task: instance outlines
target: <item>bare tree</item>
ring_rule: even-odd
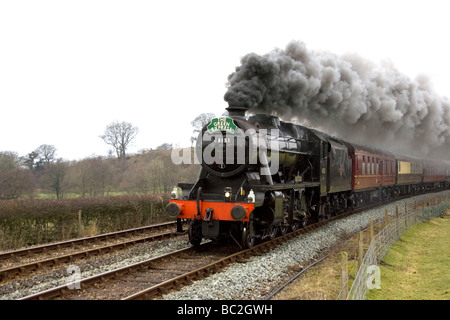
[[[16,152],[2,151],[0,154],[0,199],[14,199],[24,195],[30,195],[33,193],[35,186],[35,180],[31,171],[21,166],[21,160]]]
[[[39,160],[42,164],[46,164],[51,163],[55,161],[55,157],[56,149],[53,145],[51,145],[44,144],[40,146],[33,152],[35,153],[39,156]]]
[[[0,172],[0,199],[15,199],[21,197],[19,196],[27,195],[31,196],[34,191],[35,187],[35,180],[33,175],[30,170],[18,167],[8,171],[4,172]]]
[[[127,147],[130,143],[136,136],[138,132],[138,128],[133,126],[131,123],[123,122],[113,122],[106,127],[104,135],[100,136],[106,143],[110,145],[114,148],[119,159],[124,159],[126,155],[126,151]]]
[[[50,189],[55,192],[57,199],[63,198],[63,192],[64,190],[63,185],[63,181],[68,170],[69,165],[66,161],[65,163],[62,158],[61,158],[51,162],[43,164],[44,170],[44,178],[45,182]]]
[[[204,126],[210,123],[211,119],[212,119],[216,116],[212,113],[203,113],[199,115],[191,122],[191,124],[194,128],[193,132],[194,136],[191,137],[191,141],[192,145],[197,139],[197,136]]]
[[[71,186],[75,192],[79,194],[83,197],[88,196],[95,196],[104,195],[108,186],[111,185],[112,179],[112,172],[108,163],[100,157],[95,158],[87,158],[77,162],[70,168],[71,170]]]
[[[20,164],[19,159],[17,152],[7,151],[1,151],[0,154],[0,172],[5,172],[9,170],[11,170],[17,167],[19,167]]]

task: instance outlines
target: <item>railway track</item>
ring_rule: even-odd
[[[23,300],[34,299],[152,299],[173,290],[177,290],[193,281],[206,277],[221,270],[230,263],[246,261],[250,256],[261,255],[275,247],[302,234],[308,233],[329,223],[368,209],[370,207],[365,207],[350,212],[344,213],[268,241],[263,242],[250,249],[237,251],[227,255],[225,249],[219,253],[219,249],[224,247],[214,243],[204,244],[199,251],[191,247],[117,269],[61,286],[22,298]],[[73,288],[79,285],[79,290]],[[212,245],[215,250],[210,250]]]
[[[211,251],[212,242],[208,242],[198,248],[190,247],[172,252],[164,255],[94,276],[48,290],[24,298],[21,300],[50,299],[72,299],[81,300],[86,299],[103,300],[110,299],[114,300],[126,298],[148,288],[148,284],[159,285],[173,278],[181,275],[192,274],[187,281],[191,281],[202,275],[197,273],[199,269],[227,256],[236,248],[229,246],[214,247]]]
[[[20,250],[5,252],[0,254],[0,282],[13,279],[24,274],[30,275],[32,272],[46,268],[50,268],[64,263],[73,262],[78,259],[101,255],[125,248],[140,243],[167,239],[177,236],[173,231],[177,223],[170,222],[138,228],[95,236],[44,245]]]
[[[349,212],[314,224],[268,241],[263,242],[250,249],[242,250],[228,254],[231,249],[237,250],[236,245],[223,247],[211,242],[204,244],[198,249],[191,247],[177,251],[88,278],[80,280],[22,298],[24,300],[67,299],[122,299],[126,300],[145,299],[150,299],[173,290],[177,290],[183,286],[217,272],[232,263],[246,261],[249,257],[262,254],[283,243],[300,235],[314,230],[330,222],[350,215],[355,212]],[[75,287],[80,289],[72,289]]]

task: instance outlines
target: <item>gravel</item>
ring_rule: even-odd
[[[49,272],[28,277],[22,277],[5,283],[0,285],[0,300],[6,300],[17,299],[59,286],[67,284],[75,280],[72,272],[68,272],[70,267],[74,270],[79,270],[81,278],[87,278],[105,272],[143,261],[171,252],[185,248],[189,246],[187,236],[183,236],[179,238],[139,244],[122,251],[116,251],[112,253],[98,257],[89,258],[89,260],[83,260],[75,261],[71,266],[64,265],[63,267],[55,269]]]

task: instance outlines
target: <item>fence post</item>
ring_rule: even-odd
[[[150,205],[150,213],[151,223],[154,223],[154,215],[153,202],[151,202]]]
[[[397,238],[399,238],[399,209],[397,204],[396,206],[396,224],[395,222],[396,226]]]
[[[420,222],[419,217],[417,203],[417,201],[415,201],[414,204],[414,223],[416,224]]]
[[[404,205],[405,207],[405,226],[407,230],[408,227],[408,212],[407,205],[406,201]]]
[[[355,276],[358,272],[359,268],[361,268],[363,262],[364,252],[364,232],[360,231],[362,232],[359,232],[359,241],[358,258],[358,263]]]
[[[388,227],[387,226],[389,222],[388,221],[389,217],[388,214],[388,210],[386,207],[385,212],[385,223],[384,227]]]
[[[346,252],[342,252],[341,255],[341,265],[342,269],[341,276],[341,283],[340,300],[346,300],[348,293],[348,255]]]
[[[371,244],[374,237],[374,222],[373,217],[370,217],[370,236],[369,245]]]
[[[82,211],[80,208],[78,211],[78,231],[77,231],[79,236],[84,236],[83,233],[84,233],[83,229],[82,218]]]

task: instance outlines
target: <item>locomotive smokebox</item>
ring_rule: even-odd
[[[236,106],[230,105],[225,109],[229,112],[229,116],[240,117],[245,117],[245,112],[249,109],[243,106]]]

